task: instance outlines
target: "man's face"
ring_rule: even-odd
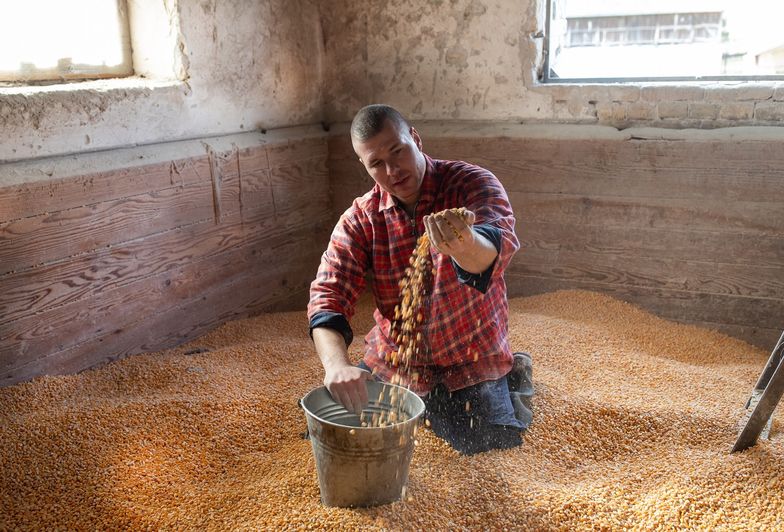
[[[420,137],[413,127],[406,131],[393,121],[387,120],[380,132],[366,141],[352,140],[353,148],[369,174],[380,187],[398,199],[411,209],[419,198],[419,191],[425,172],[426,165],[424,156],[421,150],[422,144]]]

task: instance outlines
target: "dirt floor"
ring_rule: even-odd
[[[329,509],[321,506],[310,442],[301,438],[306,425],[296,400],[321,382],[323,374],[308,337],[304,312],[282,313],[229,323],[192,343],[173,350],[136,356],[75,376],[49,377],[0,390],[0,529],[97,529],[248,530],[292,528],[547,530],[607,529],[784,529],[784,441],[779,423],[774,422],[772,438],[741,454],[729,454],[747,396],[770,353],[714,332],[667,322],[623,302],[590,292],[565,291],[510,301],[512,347],[534,355],[535,419],[522,447],[463,458],[427,430],[421,430],[411,467],[407,500],[371,509]],[[364,305],[354,323],[357,339],[370,325],[370,306]],[[361,339],[351,349],[357,356]]]

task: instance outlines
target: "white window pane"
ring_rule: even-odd
[[[620,0],[548,0],[555,17],[551,19],[548,38],[550,78],[631,78],[784,75],[784,32],[780,28],[784,15],[784,0],[748,0],[741,2],[726,0]]]
[[[115,0],[0,0],[0,73],[3,79],[14,79],[17,75],[37,79],[77,76],[81,73],[102,73],[128,74],[130,61],[128,40],[127,19]]]

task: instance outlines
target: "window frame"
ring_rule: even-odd
[[[639,84],[644,84],[660,82],[677,82],[681,83],[700,82],[763,82],[767,81],[774,82],[784,80],[784,75],[750,75],[740,76],[736,75],[698,76],[641,77],[592,77],[572,78],[550,77],[550,44],[552,13],[552,4],[554,0],[544,0],[546,4],[545,17],[545,24],[542,55],[543,66],[539,81],[544,84],[616,84],[620,83]]]

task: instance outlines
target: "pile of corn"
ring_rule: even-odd
[[[784,440],[775,421],[771,439],[743,453],[729,455],[745,399],[769,354],[720,334],[664,321],[624,303],[590,292],[567,291],[510,301],[510,330],[513,349],[531,352],[535,362],[534,422],[520,448],[462,457],[427,430],[420,430],[405,501],[368,509],[322,508],[310,442],[301,438],[306,425],[296,399],[322,383],[322,371],[307,334],[304,313],[281,313],[230,323],[186,346],[156,354],[140,355],[74,376],[45,378],[0,390],[0,529],[76,529],[273,530],[282,528],[435,530],[474,529],[544,530],[713,528],[768,530],[784,528]],[[357,337],[371,325],[371,306],[364,305],[354,323]],[[358,358],[362,342],[355,342],[351,353]]]

